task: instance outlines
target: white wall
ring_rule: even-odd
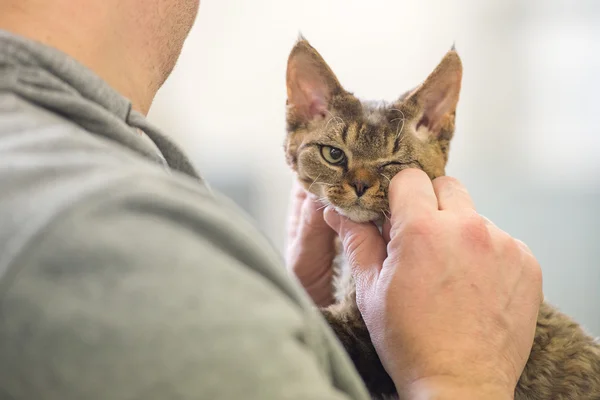
[[[596,116],[596,94],[600,92],[600,3],[592,1],[530,0],[526,3],[513,0],[421,0],[417,1],[349,0],[205,0],[176,70],[157,98],[149,117],[184,146],[205,177],[231,195],[255,217],[259,225],[280,249],[283,244],[283,229],[291,176],[283,160],[285,85],[284,79],[287,56],[300,30],[328,61],[345,87],[363,98],[390,100],[422,81],[455,41],[464,63],[463,89],[458,112],[458,126],[448,171],[466,183],[481,211],[506,230],[530,244],[544,268],[546,297],[600,335],[600,247],[596,243],[600,238],[600,136]],[[236,185],[250,184],[250,193],[241,193]]]

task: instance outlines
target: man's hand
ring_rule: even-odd
[[[334,241],[336,234],[325,222],[323,216],[323,205],[319,204],[312,194],[308,194],[296,180],[292,192],[290,216],[288,223],[288,236],[286,254],[286,264],[289,271],[295,275],[316,304],[323,307],[333,303],[333,295],[332,280],[333,276],[332,263],[336,255]]]
[[[357,302],[383,364],[404,397],[412,399],[479,398],[513,398],[515,387],[531,350],[539,307],[542,300],[542,279],[540,267],[528,248],[476,213],[471,199],[466,190],[453,178],[443,177],[431,182],[424,172],[412,169],[399,172],[392,181],[389,192],[391,215],[391,226],[384,227],[384,236],[390,241],[387,245],[374,226],[355,224],[328,209],[325,216],[328,223],[339,233],[352,265],[356,283]]]

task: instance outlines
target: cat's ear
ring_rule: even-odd
[[[334,95],[341,93],[343,89],[335,75],[321,56],[301,35],[289,56],[286,76],[288,113],[295,119],[305,123],[317,117],[324,117],[329,107],[329,103]]]
[[[462,63],[458,54],[453,46],[426,80],[403,100],[402,103],[412,102],[416,107],[415,131],[418,137],[424,140],[431,138],[438,138],[448,130],[453,130],[456,109],[460,94],[462,75]]]

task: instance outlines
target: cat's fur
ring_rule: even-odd
[[[388,212],[387,191],[390,180],[397,172],[408,167],[421,168],[432,179],[444,175],[450,144],[455,128],[455,112],[460,92],[462,73],[461,60],[454,48],[448,52],[437,67],[422,84],[390,104],[372,104],[361,101],[343,88],[334,74],[317,51],[301,36],[288,58],[287,79],[287,132],[285,150],[287,161],[307,190],[319,196],[324,203],[333,205],[337,211],[357,222],[378,221]],[[578,324],[545,302],[541,307],[532,351],[515,393],[516,400],[600,400],[600,344],[584,332]],[[340,276],[336,284],[337,303],[323,310],[323,314],[346,349],[374,398],[396,396],[396,389],[377,356],[355,301],[354,284],[342,262]]]

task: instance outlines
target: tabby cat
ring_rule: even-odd
[[[413,167],[423,169],[431,179],[444,175],[450,144],[455,128],[455,117],[462,77],[462,62],[453,47],[422,84],[390,104],[375,104],[362,101],[344,89],[322,57],[302,36],[289,55],[287,70],[287,134],[285,142],[286,160],[306,189],[320,197],[324,203],[332,205],[340,213],[357,222],[378,221],[388,212],[387,191],[391,178],[402,169]],[[541,307],[532,352],[515,392],[516,400],[600,400],[600,344],[584,332],[578,324],[545,302]],[[364,323],[356,305],[352,279],[344,263],[335,263],[339,278],[335,283],[337,303],[321,311],[346,349],[374,399],[395,398],[397,393],[392,381],[384,369],[375,351]]]

